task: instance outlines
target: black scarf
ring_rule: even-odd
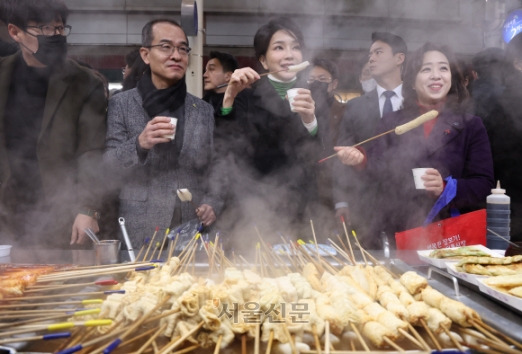
[[[137,85],[138,90],[143,101],[143,107],[150,117],[152,118],[167,111],[173,112],[183,105],[186,97],[186,87],[185,78],[180,79],[176,84],[165,89],[156,89],[152,82],[150,68],[147,68]]]
[[[150,119],[160,114],[176,114],[177,122],[174,142],[175,146],[175,150],[173,154],[176,167],[179,163],[178,158],[183,145],[184,127],[185,123],[184,110],[180,108],[184,106],[187,91],[184,77],[174,85],[165,89],[156,89],[152,82],[150,69],[148,67],[137,84],[137,88],[143,102],[142,105]],[[169,149],[169,144],[159,144],[158,149]]]

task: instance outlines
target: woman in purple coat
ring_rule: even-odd
[[[367,151],[352,147],[336,147],[339,157],[344,164],[356,166],[361,170],[361,178],[371,178],[382,197],[371,211],[368,220],[373,220],[372,234],[367,236],[374,240],[380,230],[391,234],[422,225],[437,200],[444,191],[453,197],[448,205],[435,215],[435,220],[449,217],[450,208],[457,209],[462,213],[484,207],[486,198],[494,184],[492,156],[488,136],[480,118],[464,113],[462,102],[468,97],[461,72],[453,55],[447,47],[426,43],[409,58],[403,81],[404,108],[383,118],[378,132],[387,131],[407,122],[426,112],[434,109],[440,112],[436,118],[402,135],[388,134],[375,141]],[[415,189],[411,170],[419,167],[428,167],[426,174],[422,176],[425,189]]]

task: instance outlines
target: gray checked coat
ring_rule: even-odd
[[[134,248],[140,247],[144,239],[152,236],[156,227],[164,230],[169,227],[177,203],[181,203],[182,222],[196,218],[195,207],[205,203],[211,205],[217,215],[222,208],[223,200],[218,186],[211,182],[218,180],[213,161],[213,142],[214,120],[212,106],[190,94],[186,95],[184,106],[184,116],[185,122],[182,148],[178,159],[173,152],[175,147],[174,142],[155,145],[145,156],[140,158],[137,148],[137,139],[150,119],[148,115],[142,107],[142,99],[136,88],[113,96],[109,102],[105,159],[114,170],[114,178],[121,178],[122,183],[120,193],[120,216],[124,217],[126,226]],[[176,194],[177,188],[188,188],[192,194],[194,204],[179,201]]]

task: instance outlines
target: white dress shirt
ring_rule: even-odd
[[[395,92],[395,95],[391,97],[391,100],[393,111],[396,111],[400,109],[402,105],[403,100],[402,93],[402,82],[401,84],[392,90],[393,91]],[[382,119],[382,117],[384,104],[386,99],[386,98],[383,92],[388,91],[379,85],[378,84],[376,89],[379,99],[379,105],[380,115]]]

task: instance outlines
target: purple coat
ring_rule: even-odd
[[[402,135],[390,134],[376,140],[368,151],[367,177],[376,183],[380,197],[374,209],[381,217],[368,219],[375,220],[377,231],[387,231],[391,237],[394,233],[422,225],[426,217],[436,200],[424,190],[415,190],[411,168],[428,167],[437,169],[444,178],[451,176],[457,180],[457,194],[450,205],[459,209],[461,213],[479,209],[485,206],[486,197],[494,185],[493,162],[488,136],[480,118],[466,114],[460,114],[444,111],[439,116],[429,136],[425,139],[423,125]],[[381,122],[379,132],[383,132],[416,118],[421,112],[401,110],[385,117]],[[450,216],[446,207],[438,214],[441,219]]]

